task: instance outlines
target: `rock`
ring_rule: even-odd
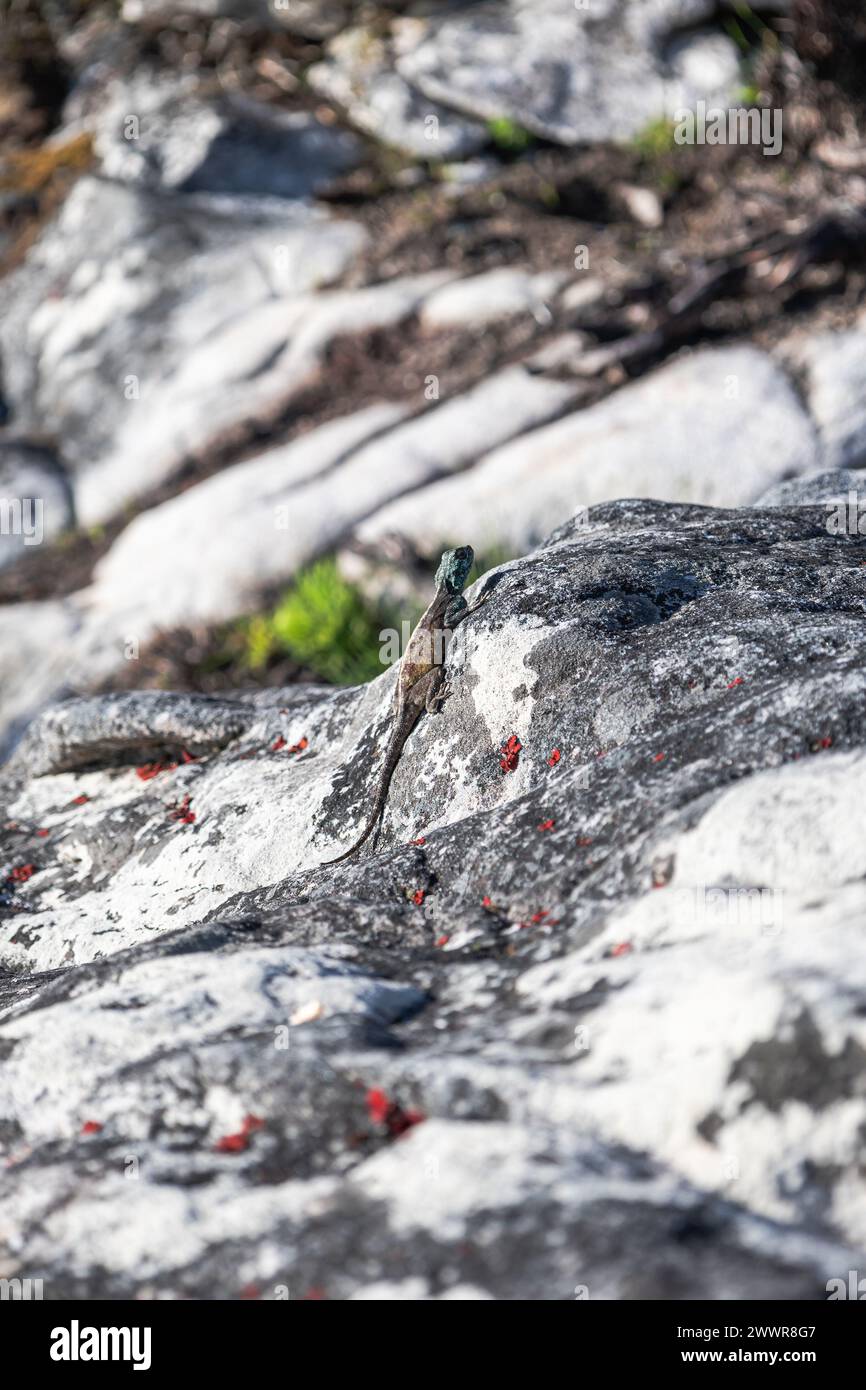
[[[325,425],[288,446],[272,448],[257,458],[221,471],[206,481],[137,517],[98,566],[88,600],[97,625],[109,624],[118,633],[133,631],[146,641],[157,622],[168,628],[181,624],[223,621],[248,611],[268,586],[288,582],[299,567],[326,549],[371,499],[361,492],[362,477],[355,478],[352,461],[360,447],[398,422],[405,413],[399,406],[381,404]],[[397,480],[381,475],[380,486],[390,494]]]
[[[378,847],[338,866],[316,867],[350,841],[366,812],[392,693],[393,673],[355,691],[300,687],[213,701],[156,693],[69,702],[44,713],[4,771],[0,927],[0,1136],[8,1192],[6,1276],[42,1277],[55,1298],[290,1296],[531,1299],[630,1298],[814,1299],[863,1260],[866,1230],[859,1175],[866,1110],[866,967],[861,946],[866,866],[858,813],[866,764],[862,540],[826,532],[820,507],[735,508],[629,501],[593,507],[528,556],[489,573],[469,595],[486,601],[453,636],[449,700],[412,735],[395,776]],[[135,775],[141,755],[176,757],[191,742],[196,760]],[[502,745],[515,737],[521,748],[502,765]]]
[[[329,247],[327,231],[319,248],[311,246],[312,226],[283,241],[274,293],[244,314],[232,317],[194,345],[169,379],[154,382],[118,433],[114,449],[83,476],[76,495],[81,516],[93,522],[110,517],[139,493],[145,480],[151,488],[171,478],[189,458],[207,458],[210,451],[238,445],[266,430],[319,375],[330,344],[337,336],[390,326],[413,314],[429,291],[448,279],[448,272],[399,279],[353,291],[314,294],[293,292],[298,280],[315,269],[316,255],[327,257],[341,246],[351,248],[358,229],[351,223],[334,224],[336,244]]]
[[[286,113],[231,93],[204,99],[193,80],[168,81],[151,72],[132,79],[118,79],[105,94],[94,132],[94,150],[105,177],[159,191],[244,196],[267,196],[294,199],[311,197],[326,190],[331,182],[357,164],[361,154],[360,144],[348,133],[323,125],[307,112]]]
[[[566,513],[613,496],[667,497],[709,505],[735,505],[753,501],[774,481],[815,468],[818,456],[815,430],[786,378],[767,356],[748,346],[701,350],[681,357],[590,408],[573,413],[481,458],[472,470],[405,495],[370,518],[358,532],[367,544],[392,531],[405,535],[427,552],[430,536],[473,534],[479,548],[504,544],[516,554],[539,541]]]
[[[283,27],[293,32],[312,38],[322,38],[334,33],[347,21],[351,7],[342,0],[123,0],[121,17],[129,23],[158,23],[180,17],[229,18],[257,25],[264,29]]]
[[[574,396],[571,384],[533,378],[518,367],[496,374],[474,389],[406,421],[406,409],[384,403],[319,428],[295,442],[224,470],[196,487],[140,516],[127,528],[97,570],[89,602],[99,628],[144,634],[156,619],[166,626],[225,620],[245,612],[266,587],[288,582],[301,566],[331,549],[366,517],[407,490],[471,465],[491,442],[505,440],[558,414]]]
[[[194,758],[219,752],[255,721],[255,708],[248,703],[222,701],[215,698],[194,695],[178,696],[168,703],[160,693],[147,691],[95,699],[69,699],[50,708],[39,721],[37,737],[33,730],[16,751],[11,767],[23,767],[31,777],[78,770],[90,766],[109,766],[117,752],[127,764],[136,759],[143,763],[167,752],[179,760],[186,751]]]
[[[55,538],[70,525],[72,518],[70,489],[65,475],[54,454],[46,448],[17,438],[0,436],[0,568],[10,563],[31,549]]]
[[[356,127],[388,145],[398,147],[421,159],[441,161],[465,158],[483,148],[489,138],[486,127],[478,122],[457,114],[445,105],[422,94],[395,69],[393,52],[385,40],[367,28],[361,27],[343,31],[328,46],[328,60],[309,67],[305,76],[314,89],[344,108]]]
[[[805,344],[801,357],[807,372],[807,396],[809,407],[818,426],[822,445],[822,462],[827,469],[855,468],[866,463],[866,321],[861,325],[845,332],[815,335]]]
[[[578,9],[571,0],[509,0],[502,4],[474,4],[428,21],[426,33],[397,59],[397,72],[428,98],[485,121],[506,118],[538,136],[569,146],[594,140],[629,139],[660,116],[704,98],[710,105],[733,97],[739,78],[737,49],[725,35],[697,33],[671,43],[679,29],[712,18],[716,7],[708,0],[606,0]]]
[[[333,221],[299,203],[204,195],[164,196],[89,177],[78,183],[20,270],[0,281],[0,337],[6,392],[16,429],[48,431],[63,440],[63,461],[71,477],[79,518],[86,524],[107,520],[120,506],[161,484],[182,457],[173,441],[174,421],[167,415],[156,418],[163,391],[169,405],[175,372],[230,323],[237,332],[246,314],[255,316],[279,299],[297,299],[338,278],[364,242],[362,228],[349,221]],[[149,453],[132,464],[129,443],[140,438],[147,426]]]
[[[664,211],[661,199],[655,191],[645,187],[620,182],[612,190],[615,196],[622,204],[630,217],[641,226],[650,229],[656,229],[662,226],[664,219]]]
[[[65,690],[71,666],[83,658],[88,670],[86,643],[82,643],[82,614],[76,601],[58,600],[52,601],[0,605],[0,763],[8,755],[23,729],[50,699],[54,699]]]
[[[851,492],[862,498],[866,492],[866,469],[820,472],[782,482],[768,489],[758,500],[758,506],[823,506],[826,512],[835,512],[839,502],[847,503]]]
[[[667,45],[666,56],[673,72],[685,91],[702,96],[708,105],[720,104],[728,105],[726,98],[733,99],[742,83],[742,54],[728,36],[711,30],[707,30],[676,37]],[[742,99],[731,104],[743,105]]]
[[[542,323],[551,319],[548,303],[567,282],[569,277],[559,272],[532,273],[517,267],[502,267],[474,276],[451,282],[429,296],[423,306],[420,317],[423,326],[433,328],[458,325],[470,327],[483,325],[499,319],[521,314],[530,314]]]

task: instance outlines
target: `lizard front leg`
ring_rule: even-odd
[[[431,668],[412,688],[412,698],[428,713],[435,713],[439,711],[444,694],[445,677],[443,667],[438,665]]]

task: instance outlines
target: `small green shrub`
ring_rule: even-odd
[[[648,163],[659,159],[677,149],[674,137],[675,123],[665,116],[660,116],[648,122],[631,140],[631,147],[640,158]]]
[[[487,128],[492,142],[502,151],[513,154],[523,153],[531,144],[533,138],[530,133],[510,118],[504,116],[491,119],[487,123]]]
[[[383,666],[379,654],[382,643],[380,633],[388,623],[388,617],[368,603],[360,593],[340,576],[333,557],[315,562],[299,574],[293,586],[270,613],[248,618],[243,625],[245,640],[244,662],[250,670],[261,669],[276,653],[285,653],[323,679],[340,685],[364,683],[382,672]]]

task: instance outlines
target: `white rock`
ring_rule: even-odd
[[[855,468],[866,463],[866,324],[843,332],[818,335],[806,344],[803,355],[807,369],[807,396],[810,409],[819,428],[822,450],[821,464],[827,469]]]
[[[79,181],[23,266],[0,284],[0,343],[4,364],[4,386],[20,427],[50,431],[63,441],[63,459],[72,477],[79,519],[86,525],[109,518],[117,508],[161,483],[182,460],[196,413],[194,404],[173,397],[173,378],[215,334],[231,325],[237,333],[247,314],[253,320],[277,299],[300,299],[340,277],[366,239],[362,227],[347,220],[337,221],[294,201],[198,195],[164,197],[89,176]],[[246,418],[242,402],[236,398],[215,427]]]
[[[366,27],[342,31],[328,46],[328,60],[311,66],[305,76],[315,90],[344,107],[355,126],[387,144],[404,149],[419,158],[433,160],[453,160],[473,154],[487,143],[487,133],[484,126],[419,93],[393,66],[393,56],[387,44]]]
[[[362,151],[356,138],[334,127],[323,125],[307,112],[286,113],[230,92],[205,99],[192,75],[178,81],[147,71],[137,76],[128,74],[108,87],[93,128],[94,152],[106,177],[155,189],[222,194],[307,198],[315,195],[358,162]]]
[[[431,535],[473,534],[479,547],[505,544],[519,554],[571,516],[591,504],[618,497],[653,497],[731,507],[752,501],[776,480],[814,468],[818,454],[814,428],[785,377],[767,356],[750,347],[703,350],[686,355],[590,408],[569,415],[485,456],[472,470],[402,497],[366,522],[360,533],[368,543],[389,532],[401,532],[424,548]]]
[[[707,0],[658,0],[621,3],[617,0],[593,0],[592,6],[577,8],[572,0],[509,0],[495,7],[473,6],[429,20],[428,36],[397,60],[398,73],[430,98],[484,120],[506,117],[537,135],[568,145],[597,140],[631,138],[650,122],[702,98],[713,103],[732,95],[738,74],[735,45],[723,35],[690,37],[668,61],[664,46],[677,28],[711,18],[715,7]]]
[[[550,317],[549,304],[569,276],[555,271],[535,274],[519,268],[503,267],[451,283],[427,297],[421,312],[421,322],[425,327],[434,328],[458,325],[473,327],[520,314],[528,314],[545,322]]]
[[[381,405],[323,427],[296,442],[226,470],[176,498],[140,516],[127,528],[99,567],[89,599],[100,624],[120,622],[124,630],[148,631],[156,620],[164,624],[219,621],[246,611],[264,587],[289,580],[299,567],[331,547],[363,519],[406,490],[470,465],[492,441],[504,440],[558,413],[572,396],[572,386],[526,375],[519,367],[495,375],[475,389],[394,428],[406,413],[403,407]]]
[[[93,614],[147,638],[157,622],[164,625],[220,621],[246,611],[265,586],[290,579],[296,569],[327,546],[366,505],[361,491],[339,483],[355,481],[351,463],[340,463],[367,439],[399,421],[405,412],[395,405],[379,405],[326,425],[295,442],[218,473],[196,487],[141,515],[126,529],[98,567],[88,601]],[[395,479],[380,479],[384,490],[395,487]]]
[[[428,292],[448,278],[448,271],[401,279],[353,291],[292,293],[297,271],[308,275],[315,267],[316,253],[307,236],[282,244],[293,259],[282,264],[280,292],[191,342],[188,354],[168,378],[155,381],[131,407],[110,453],[82,476],[76,493],[80,516],[88,523],[104,520],[136,496],[145,480],[151,488],[170,478],[189,457],[201,457],[225,435],[284,410],[319,370],[326,347],[338,335],[387,326],[413,313]],[[355,225],[347,223],[348,247],[357,242]],[[326,234],[320,251],[337,250]]]

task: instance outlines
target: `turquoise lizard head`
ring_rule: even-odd
[[[472,546],[463,546],[443,552],[436,576],[437,585],[446,587],[449,592],[460,594],[463,590],[470,571],[474,562],[474,552]]]

